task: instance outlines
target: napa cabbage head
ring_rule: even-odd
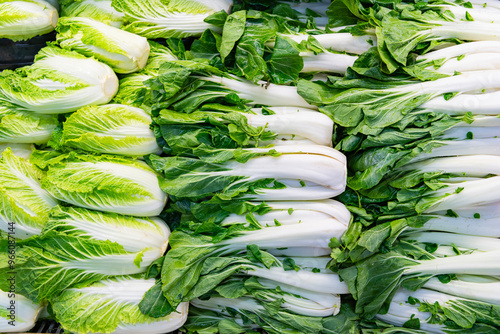
[[[10,148],[8,148],[2,152],[0,162],[0,229],[4,231],[14,232],[14,237],[22,239],[39,234],[47,221],[50,209],[57,205],[57,201],[47,191],[42,189],[40,181],[45,177],[45,173],[25,159],[14,154]]]
[[[155,136],[150,127],[152,121],[150,116],[146,112],[141,109],[125,105],[113,104],[108,105],[94,106],[87,106],[70,115],[67,120],[63,123],[63,128],[59,136],[54,135],[54,139],[58,141],[57,147],[73,149],[79,149],[91,152],[105,153],[132,156],[140,156],[152,153],[161,153],[161,149],[157,145]]]
[[[58,25],[56,29],[58,33],[56,37],[57,42],[62,48],[76,51],[87,56],[92,56],[101,61],[109,65],[115,72],[124,74],[138,71],[145,67],[150,51],[150,47],[146,38],[137,35],[105,24],[92,19],[81,17],[64,17],[59,20]]]
[[[84,0],[80,1],[61,1],[61,17],[86,17],[110,25],[119,29],[123,21],[123,14],[114,9],[111,4],[111,0]]]
[[[142,333],[147,334],[172,332],[181,327],[187,319],[188,307],[188,302],[181,303],[175,311],[164,317],[155,318],[142,314],[139,308],[139,304],[145,293],[155,285],[155,280],[126,276],[104,280],[85,287],[67,289],[50,302],[56,319],[64,329],[74,333]]]
[[[7,38],[16,41],[20,41],[27,40],[33,37],[46,34],[54,30],[58,21],[58,11],[49,3],[42,0],[2,0],[0,3],[0,38]]]
[[[50,138],[52,133],[59,123],[56,115],[46,115],[23,111],[19,111],[2,105],[0,103],[0,143],[26,143],[43,144],[47,143]]]
[[[47,46],[36,55],[34,64],[11,71],[7,69],[0,73],[0,102],[22,110],[31,111],[47,114],[56,114],[74,111],[84,106],[94,104],[104,104],[110,101],[118,90],[118,78],[110,67],[92,58],[88,58],[76,52],[65,50],[52,46]]]
[[[47,176],[42,179],[42,186],[55,197],[63,201],[80,207],[102,211],[139,216],[156,216],[162,211],[167,199],[166,194],[160,189],[157,174],[143,162],[111,155],[103,155],[79,154],[73,151],[64,154],[54,151],[34,151],[30,159],[37,166],[47,171]]]
[[[123,29],[151,39],[160,38],[199,36],[207,29],[217,29],[217,27],[205,22],[204,19],[216,12],[224,10],[228,13],[233,1],[226,0],[173,0],[169,1],[155,0],[113,0],[112,4],[114,8],[125,14],[125,22]]]
[[[33,328],[42,308],[41,304],[34,303],[23,296],[18,294],[12,295],[11,293],[0,290],[0,331],[3,333],[10,332],[14,329],[19,332],[26,332]],[[7,309],[12,306],[11,301],[14,301],[15,313],[15,327],[8,323],[13,320],[10,316],[10,311]]]

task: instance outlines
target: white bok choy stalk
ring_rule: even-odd
[[[244,297],[234,298],[212,297],[207,300],[196,299],[192,301],[192,305],[197,308],[210,310],[227,317],[237,323],[239,318],[243,317],[252,319],[251,321],[259,327],[264,329],[268,328],[277,329],[281,332],[288,330],[294,330],[300,333],[308,332],[311,333],[320,333],[322,329],[322,318],[318,317],[295,314],[274,306],[272,314],[270,311],[269,306],[252,298],[243,296]],[[267,325],[270,321],[274,326]]]
[[[103,155],[99,156],[78,154],[73,151],[69,153],[63,154],[53,151],[35,151],[30,158],[33,163],[47,170],[47,175],[42,181],[42,186],[55,197],[68,203],[85,208],[102,211],[138,216],[155,216],[161,212],[167,200],[167,196],[161,190],[158,183],[157,174],[143,162],[116,156]]]
[[[140,156],[154,153],[159,154],[161,151],[156,142],[156,138],[153,132],[150,128],[151,118],[146,112],[139,108],[124,105],[114,104],[94,106],[83,107],[68,117],[64,123],[60,136],[54,138],[52,145],[55,148],[73,148],[80,149],[85,151],[129,156]]]
[[[124,30],[152,39],[159,38],[170,38],[172,37],[181,38],[193,36],[199,36],[207,29],[213,29],[218,30],[218,28],[204,21],[210,15],[223,10],[229,13],[232,2],[228,0],[214,0],[172,1],[166,2],[158,0],[142,0],[138,1],[126,0],[113,0],[112,4],[115,9],[125,14],[125,23],[123,27]]]
[[[40,233],[47,220],[51,208],[57,205],[57,200],[41,187],[40,180],[45,177],[45,173],[25,159],[14,154],[10,147],[1,152],[0,167],[0,230],[10,233],[17,238],[24,239]]]
[[[446,212],[439,215],[422,215],[426,218],[430,218],[423,226],[418,228],[418,230],[439,231],[481,236],[500,238],[500,226],[498,223],[500,220],[500,216],[492,217],[488,217],[487,212],[488,210],[481,206],[478,206],[473,209],[474,213],[468,217],[460,213],[459,209],[452,210],[456,213],[452,216],[446,216]],[[493,203],[495,207],[499,203]]]
[[[61,1],[61,17],[85,17],[107,24],[113,27],[120,28],[123,22],[124,14],[118,11],[112,7],[112,0],[84,0],[80,1]]]
[[[301,52],[300,55],[304,61],[304,65],[301,72],[328,72],[342,74],[346,74],[347,68],[352,66],[358,57],[345,54],[339,54],[330,52],[326,52],[315,54],[312,52]]]
[[[9,0],[0,2],[0,38],[6,38],[16,42],[21,41],[28,40],[36,36],[47,34],[54,30],[57,24],[59,16],[56,8],[48,2],[41,0]]]
[[[108,103],[118,91],[118,79],[113,71],[109,66],[91,58],[86,57],[76,52],[65,50],[51,46],[42,49],[35,58],[35,64],[12,71],[4,70],[0,76],[0,101],[24,110],[47,114],[56,114],[72,112],[86,105]]]
[[[399,239],[410,242],[434,244],[438,244],[440,246],[453,246],[460,250],[464,249],[468,252],[483,251],[492,251],[500,249],[500,239],[492,237],[475,236],[453,233],[422,231],[406,233]]]
[[[4,333],[15,331],[18,332],[25,332],[33,328],[43,307],[39,304],[34,303],[18,293],[14,294],[10,292],[5,292],[0,289],[0,330]]]
[[[472,275],[497,276],[500,274],[500,266],[496,260],[500,254],[499,249],[454,255],[445,257],[436,257],[417,244],[410,243],[400,240],[399,244],[386,253],[379,253],[356,263],[353,267],[339,270],[339,275],[348,282],[349,286],[356,287],[356,312],[364,312],[366,316],[373,316],[380,311],[385,303],[390,302],[392,294],[401,286],[410,286],[416,279],[420,286],[433,277],[444,275],[451,277],[467,274]]]
[[[497,315],[499,307],[486,302],[475,301],[456,297],[447,294],[426,289],[418,289],[416,292],[400,289],[395,295],[391,303],[387,314],[378,314],[377,318],[395,325],[401,326],[414,317],[420,320],[420,329],[424,330],[431,333],[446,333],[456,331],[456,332],[470,330],[474,332],[480,329],[495,330],[499,324]]]
[[[47,115],[37,114],[32,112],[20,111],[0,105],[0,143],[25,143],[44,144],[48,142],[52,133],[59,123],[56,115]]]
[[[416,61],[429,61],[433,60],[459,58],[462,56],[466,56],[474,54],[493,53],[499,53],[500,41],[480,41],[478,42],[472,42],[464,43],[444,48],[426,53],[424,55],[420,55],[416,57]]]
[[[281,114],[269,114],[240,112],[196,111],[188,114],[165,109],[162,109],[154,119],[153,127],[157,136],[166,142],[163,150],[173,155],[196,155],[196,147],[212,145],[215,149],[219,148],[252,147],[276,145],[305,145],[304,142],[311,145],[318,145],[331,146],[332,142],[333,122],[327,116],[315,111],[297,111],[293,113]]]
[[[249,81],[238,78],[234,76],[228,77],[209,76],[200,78],[202,80],[213,82],[229,90],[236,92],[242,99],[249,100],[248,104],[253,105],[257,104],[271,106],[293,106],[313,109],[317,109],[317,107],[306,102],[297,92],[297,87],[292,86],[278,85],[263,81],[260,81],[255,84]]]
[[[83,287],[67,289],[51,300],[51,305],[57,321],[61,323],[63,328],[74,333],[106,333],[129,334],[137,333],[152,334],[158,334],[175,331],[183,325],[186,320],[188,312],[188,303],[181,303],[175,311],[164,317],[154,318],[141,313],[139,304],[145,293],[154,286],[155,280],[125,276],[103,280]]]
[[[161,184],[162,189],[168,194],[176,197],[196,200],[215,195],[227,199],[235,197],[259,200],[316,200],[330,198],[343,192],[345,188],[346,176],[345,156],[332,148],[318,145],[288,145],[278,146],[270,150],[263,148],[209,151],[199,159],[180,157],[160,157],[153,155],[148,156],[147,160],[154,170],[162,175]],[[209,182],[210,187],[203,186]]]
[[[458,278],[445,283],[441,282],[438,278],[432,278],[424,284],[424,288],[453,295],[459,297],[471,299],[493,304],[500,305],[500,294],[498,293],[500,288],[500,281],[495,278],[486,276],[460,275]]]
[[[408,113],[414,112],[421,113],[419,107],[437,111],[450,110],[449,115],[462,115],[468,112],[475,114],[485,115],[492,114],[493,97],[487,96],[495,93],[488,93],[488,91],[500,88],[500,70],[483,70],[463,73],[459,75],[437,79],[433,81],[400,84],[389,88],[383,85],[378,88],[359,88],[347,89],[335,95],[328,105],[321,107],[320,110],[332,118],[334,122],[344,127],[353,128],[363,123],[363,127],[358,127],[360,133],[370,134],[375,130],[382,129],[398,122]],[[353,108],[352,101],[356,101],[357,105],[363,105],[363,108]],[[465,100],[460,98],[467,95],[472,98],[475,102]],[[486,93],[477,93],[485,89]],[[450,97],[450,91],[455,93]],[[498,108],[494,114],[498,115]],[[463,104],[460,108],[457,104]]]
[[[76,51],[89,57],[94,57],[99,60],[108,65],[117,73],[125,74],[139,71],[145,67],[149,56],[150,48],[146,38],[137,35],[108,25],[92,19],[81,17],[64,17],[59,20],[58,25],[56,29],[58,33],[56,39],[59,46],[64,49]]]
[[[325,34],[320,34],[312,36],[307,34],[287,35],[283,35],[283,36],[291,39],[298,43],[313,38],[324,48],[340,52],[345,52],[359,55],[369,50],[371,47],[376,46],[376,37],[372,35],[355,36],[350,33],[327,33]],[[269,46],[273,44],[265,44]]]

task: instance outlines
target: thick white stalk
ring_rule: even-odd
[[[333,272],[328,274],[322,273],[314,273],[310,271],[300,270],[298,272],[294,271],[286,271],[282,268],[277,267],[273,267],[269,269],[256,267],[254,269],[245,271],[245,274],[265,278],[275,281],[279,284],[284,283],[291,286],[309,290],[322,293],[341,294],[348,294],[349,292],[346,282],[341,282],[339,276]]]
[[[340,52],[345,52],[359,55],[367,51],[372,47],[376,45],[376,37],[371,35],[355,36],[349,33],[329,33],[325,34],[315,35],[313,37],[318,41],[320,45],[327,49]],[[302,34],[300,35],[283,35],[286,37],[290,38],[298,43],[306,40],[312,35]]]
[[[431,3],[430,7],[436,7],[441,10],[442,13],[446,11],[451,12],[456,20],[466,21],[468,17],[472,17],[474,22],[495,23],[500,23],[500,11],[497,9],[487,9],[482,6],[474,6],[471,8],[467,8],[460,5],[444,5],[442,4],[433,6]],[[445,16],[448,16],[445,12]]]
[[[339,239],[347,229],[346,226],[335,221],[329,220],[306,223],[267,227],[262,229],[243,232],[241,236],[219,242],[217,245],[227,245],[234,249],[243,249],[250,244],[255,244],[261,248],[300,247],[320,247],[327,248],[331,238],[335,237]]]
[[[446,328],[444,326],[436,324],[429,324],[426,320],[432,315],[428,312],[419,312],[416,308],[403,304],[390,303],[390,313],[384,314],[377,314],[376,318],[383,321],[396,326],[401,327],[409,320],[410,320],[412,315],[417,315],[413,318],[418,318],[420,321],[420,329],[426,333],[448,334],[442,330]]]
[[[484,8],[493,9],[500,9],[500,5],[499,1],[495,0],[472,0],[468,2],[472,3],[473,5],[480,6],[484,6]]]
[[[318,292],[312,291],[308,289],[303,289],[299,288],[283,283],[278,283],[274,281],[266,279],[258,279],[259,283],[266,287],[270,289],[275,289],[278,287],[283,291],[291,294],[295,294],[313,301],[319,305],[326,307],[332,307],[332,305],[339,304],[340,306],[340,300],[338,295]]]
[[[306,53],[301,53],[304,63],[304,65],[301,71],[305,73],[310,72],[328,72],[341,74],[345,74],[347,68],[352,66],[357,58],[356,56],[326,52],[317,54],[311,53],[304,54]]]
[[[259,104],[273,106],[292,106],[309,108],[313,109],[317,109],[316,106],[308,104],[297,92],[297,87],[291,86],[278,85],[262,81],[259,81],[257,85],[249,81],[245,81],[236,78],[232,79],[222,77],[212,76],[210,77],[202,78],[204,80],[218,83],[238,93],[241,98],[252,101],[248,104]]]
[[[277,180],[287,185],[287,189],[259,189],[256,194],[250,194],[242,195],[240,199],[274,201],[293,200],[302,200],[306,201],[317,200],[322,200],[334,197],[339,195],[346,190],[345,188],[335,189],[317,185],[312,185],[305,181],[305,186],[291,185],[285,180]]]
[[[283,181],[290,180],[300,180],[304,182],[308,182],[312,185],[317,185],[334,190],[344,190],[346,183],[346,165],[328,157],[317,155],[295,154],[285,154],[277,157],[267,156],[254,158],[249,160],[245,163],[241,163],[233,161],[224,164],[225,171],[209,173],[212,175],[228,175],[247,176],[241,182],[254,181],[268,178],[272,178]],[[299,185],[305,188],[307,185]]]
[[[439,231],[457,233],[489,237],[500,238],[500,217],[488,218],[483,218],[482,210],[476,209],[477,213],[480,218],[467,218],[462,216],[456,217],[442,216],[444,215],[434,216],[422,227],[417,230]]]
[[[478,139],[484,139],[495,138],[500,137],[500,127],[488,126],[478,127],[473,124],[469,126],[458,126],[445,131],[442,135],[439,136],[440,139],[451,139],[466,140],[471,138]]]
[[[429,153],[421,153],[408,162],[412,163],[428,159],[441,157],[467,155],[493,155],[497,156],[500,155],[500,138],[491,138],[487,139],[460,140],[452,141],[440,141],[443,145],[435,148]]]
[[[482,251],[489,251],[500,250],[500,239],[492,237],[473,236],[453,233],[433,232],[414,232],[412,233],[406,234],[401,238],[404,240],[413,240],[422,243],[433,243],[441,245],[455,246],[461,248],[472,249]]]
[[[416,58],[417,61],[426,60],[435,60],[444,58],[447,59],[459,57],[464,55],[468,55],[486,53],[500,53],[500,41],[479,41],[477,42],[470,42],[456,45],[437,50],[421,55]]]
[[[432,192],[432,196],[440,197],[449,194],[438,202],[433,205],[424,212],[428,213],[437,212],[437,211],[452,210],[468,206],[479,205],[483,205],[500,201],[500,176],[497,176],[489,178],[463,182],[455,184],[447,184],[448,186]]]
[[[309,112],[297,112],[288,114],[260,115],[245,114],[249,125],[257,127],[264,127],[269,131],[282,135],[296,135],[300,137],[312,140],[315,144],[328,146],[332,146],[333,121],[327,116],[321,113],[314,111]]]
[[[424,103],[420,107],[442,112],[451,115],[462,115],[468,112],[481,115],[496,115],[500,114],[500,109],[498,105],[498,101],[500,98],[500,91],[496,90],[495,91],[476,94],[461,94],[453,97],[447,100],[442,96],[436,97]],[[452,91],[458,91],[453,88]],[[455,76],[451,78],[457,77]]]
[[[280,115],[285,114],[293,114],[299,112],[317,112],[317,110],[301,107],[274,107],[270,106],[272,107],[266,107],[266,109],[269,109],[275,113]],[[251,111],[257,114],[263,114],[263,108],[252,108]]]
[[[489,23],[473,21],[468,21],[446,22],[440,21],[438,22],[433,22],[437,25],[430,29],[419,32],[422,34],[428,34],[436,39],[442,39],[455,38],[467,41],[500,41],[500,24],[496,23]]]
[[[446,62],[437,69],[434,69],[433,66],[428,67],[429,70],[434,70],[437,72],[452,75],[457,72],[461,73],[474,71],[495,70],[500,69],[500,53],[478,53],[474,54],[467,55],[461,59],[455,58],[447,60]]]
[[[319,145],[295,145],[297,146],[280,147],[272,148],[278,152],[283,154],[281,155],[306,154],[312,156],[323,156],[328,157],[341,163],[346,165],[346,158],[344,154],[337,150],[330,147]],[[264,152],[269,152],[269,148],[249,148],[245,150],[259,153]]]
[[[441,283],[438,278],[432,278],[423,286],[425,288],[464,298],[473,299],[497,305],[500,305],[500,281],[483,283],[475,282],[470,282],[459,280],[453,280],[447,283]]]
[[[433,81],[429,81],[406,85],[385,90],[391,92],[404,92],[418,94],[434,94],[439,95],[451,92],[458,92],[463,93],[485,89],[500,89],[500,70],[486,70],[484,71],[477,71],[464,73],[460,75],[438,79]],[[421,108],[428,108],[424,103]]]
[[[310,257],[323,256],[327,256],[331,254],[331,249],[328,247],[324,248],[316,247],[290,247],[285,249],[281,248],[276,248],[266,249],[266,251],[275,256],[288,257],[297,257],[301,256]]]
[[[463,176],[478,177],[485,177],[491,174],[500,175],[500,156],[492,155],[462,155],[464,156],[459,156],[436,158],[427,159],[416,163],[406,165],[396,170],[407,171],[417,171],[422,173],[435,172],[441,172]]]
[[[234,298],[234,299],[218,297],[213,297],[207,300],[202,300],[197,298],[190,301],[193,306],[204,309],[213,310],[226,314],[225,309],[227,307],[234,309],[239,309],[246,310],[252,312],[265,312],[264,307],[256,302],[253,298],[246,297]]]
[[[498,260],[500,257],[500,250],[495,250],[497,251],[479,252],[470,254],[441,258],[437,258],[430,260],[426,260],[418,261],[419,264],[407,268],[404,272],[405,275],[417,274],[420,275],[460,274],[483,275],[500,275],[500,264]]]

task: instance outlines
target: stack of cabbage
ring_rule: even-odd
[[[2,309],[0,327],[1,332],[25,331],[33,326],[42,307],[50,303],[51,314],[67,330],[77,333],[102,332],[141,333],[163,333],[179,328],[186,320],[188,303],[181,303],[170,316],[147,316],[140,311],[139,304],[145,293],[154,286],[155,281],[147,271],[150,266],[158,261],[166,250],[170,231],[164,221],[157,217],[165,206],[168,197],[159,187],[157,174],[137,157],[161,151],[150,128],[151,118],[143,109],[120,104],[109,104],[118,91],[119,82],[115,73],[151,72],[162,62],[173,57],[168,50],[142,37],[106,24],[115,13],[110,3],[103,2],[63,3],[63,12],[68,14],[89,9],[95,17],[61,17],[56,29],[58,33],[55,44],[42,49],[31,66],[0,73],[0,141],[2,145],[0,194],[1,202],[0,212],[1,246],[0,292]],[[14,304],[15,311],[3,311]],[[40,147],[33,151],[33,143]]]
[[[2,0],[0,3],[0,38],[6,38],[15,42],[28,40],[36,36],[47,34],[54,30],[58,21],[58,9],[59,5],[57,1],[50,0],[46,1],[42,0]]]

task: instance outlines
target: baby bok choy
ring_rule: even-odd
[[[344,191],[346,178],[345,156],[332,148],[318,145],[286,145],[276,147],[272,149],[261,148],[245,149],[209,149],[199,148],[195,153],[201,158],[148,156],[147,161],[153,169],[163,176],[160,180],[160,186],[169,195],[179,199],[190,199],[196,201],[212,196],[216,196],[222,199],[241,198],[261,200],[314,200],[325,199],[338,195]]]
[[[251,147],[275,145],[312,144],[331,146],[333,127],[333,122],[327,116],[312,110],[301,110],[291,107],[292,112],[279,114],[265,108],[261,110],[247,112],[231,111],[224,112],[215,110],[197,111],[188,114],[165,109],[160,110],[157,117],[153,117],[153,125],[155,133],[158,137],[158,142],[163,144],[163,151],[168,154],[175,155],[193,155],[197,148],[207,146],[214,148],[228,148]]]
[[[167,195],[159,188],[157,174],[143,162],[115,156],[105,155],[91,155],[79,154],[74,151],[67,153],[61,153],[54,151],[35,151],[31,157],[31,161],[36,165],[47,171],[46,177],[42,179],[42,187],[54,196],[62,201],[85,208],[109,212],[139,216],[155,216],[161,212],[167,200]]]
[[[313,202],[272,202],[266,203],[234,201],[229,202],[213,200],[200,203],[191,203],[189,212],[182,215],[181,225],[171,235],[170,242],[172,249],[167,253],[162,269],[163,294],[172,307],[183,301],[189,301],[211,291],[221,291],[220,283],[226,278],[252,276],[275,282],[276,286],[286,286],[318,293],[340,294],[348,292],[347,288],[332,271],[325,269],[329,259],[323,250],[328,249],[331,239],[338,239],[346,231],[350,215],[344,206],[332,200]],[[314,281],[316,285],[312,286],[307,281]],[[205,268],[202,272],[198,271],[201,267]]]

